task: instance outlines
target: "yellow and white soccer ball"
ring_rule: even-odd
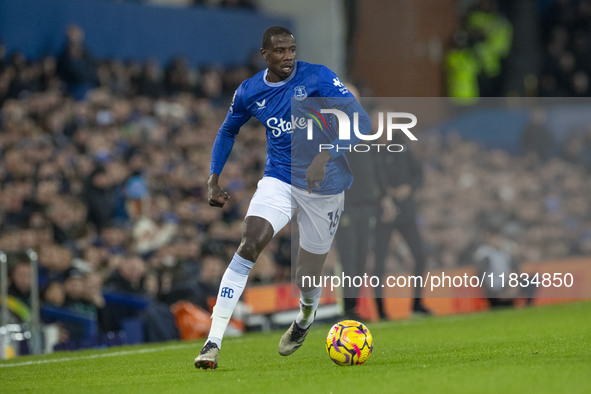
[[[349,365],[357,365],[365,363],[371,355],[373,348],[373,338],[368,328],[363,324],[357,321],[351,320],[344,320],[334,325],[329,331],[326,341],[326,350],[331,360],[335,363],[342,366]]]

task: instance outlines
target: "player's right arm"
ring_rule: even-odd
[[[223,207],[229,198],[229,196],[218,183],[219,177],[232,150],[235,140],[240,128],[251,116],[242,99],[243,83],[236,91],[224,122],[219,130],[213,145],[210,172],[208,179],[208,201],[210,206]]]

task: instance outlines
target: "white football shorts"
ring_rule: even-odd
[[[251,200],[246,216],[254,216],[261,217],[270,222],[276,234],[288,223],[297,211],[297,220],[300,238],[300,246],[308,252],[316,254],[324,254],[329,252],[335,236],[339,221],[344,209],[344,192],[334,195],[311,194],[306,190],[296,188],[276,178],[270,177],[264,177],[257,183],[257,189]]]

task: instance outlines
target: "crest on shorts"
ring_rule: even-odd
[[[294,97],[299,100],[302,100],[306,98],[308,94],[307,93],[304,85],[300,85],[294,88]]]

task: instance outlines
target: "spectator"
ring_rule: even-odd
[[[476,8],[468,13],[467,18],[467,29],[471,35],[477,37],[474,47],[475,52],[479,60],[481,71],[479,75],[479,80],[480,94],[484,97],[497,97],[502,95],[503,81],[503,68],[502,63],[509,53],[512,44],[513,34],[513,27],[506,17],[498,11],[498,7],[497,0],[480,0]]]
[[[57,67],[58,73],[66,85],[69,93],[77,100],[82,100],[91,89],[97,85],[97,79],[96,68],[92,57],[85,45],[84,31],[78,26],[74,25],[70,25],[67,29],[66,34],[66,42],[63,50],[59,57]]]
[[[98,233],[101,234],[102,230],[106,227],[112,217],[112,201],[113,195],[112,190],[112,186],[105,169],[98,165],[92,172],[84,184],[83,194],[83,198],[87,206],[88,213],[87,220],[95,226]]]
[[[150,300],[148,296],[155,293],[159,290],[145,284],[147,269],[145,263],[139,256],[127,255],[119,267],[106,282],[105,290],[109,292],[115,292],[121,297],[117,306],[110,304],[106,311],[105,320],[112,324],[111,329],[121,329],[124,319],[135,318],[142,322],[144,338],[149,342],[178,339],[178,332],[174,324],[174,319],[167,305],[161,303],[155,300]]]
[[[385,272],[387,255],[393,231],[396,230],[402,236],[412,255],[414,264],[413,275],[422,277],[426,269],[426,260],[425,249],[418,225],[418,211],[415,199],[416,191],[423,186],[423,172],[422,165],[406,145],[405,151],[392,155],[387,152],[377,155],[376,174],[376,183],[382,191],[381,203],[375,230],[375,265],[374,274],[383,279]],[[422,302],[421,286],[416,286],[413,290],[413,299],[412,312],[418,314],[431,314],[429,310],[425,308]],[[384,310],[382,299],[382,290],[379,286],[376,290],[376,301],[380,318],[384,319],[388,318]],[[402,146],[405,142],[402,137],[397,136],[391,141]]]
[[[8,275],[10,282],[8,290],[8,294],[23,303],[30,306],[31,276],[31,265],[23,256],[17,255],[17,258],[14,264],[9,271]]]
[[[66,295],[64,287],[61,282],[54,281],[50,282],[44,290],[42,299],[44,303],[56,307],[63,307],[66,299]]]
[[[538,109],[531,111],[530,120],[525,129],[522,136],[522,148],[525,154],[532,154],[536,156],[536,161],[540,160],[544,161],[548,159],[552,153],[554,146],[554,139],[545,125],[547,121],[547,113],[542,109]]]
[[[454,33],[453,48],[446,54],[447,93],[449,97],[461,98],[455,102],[468,104],[473,102],[472,98],[480,96],[478,81],[478,75],[480,71],[480,66],[473,48],[469,44],[467,31],[459,30]]]
[[[347,155],[347,159],[355,180],[350,189],[346,191],[344,210],[340,214],[339,229],[336,236],[336,245],[339,253],[343,274],[352,277],[363,276],[368,266],[369,248],[374,222],[378,213],[376,207],[379,201],[379,194],[377,184],[378,159],[376,154],[367,155],[363,153],[352,152]],[[359,316],[356,311],[357,301],[360,289],[355,286],[343,288],[344,317],[349,319],[360,320]],[[377,243],[374,249],[378,248]]]
[[[144,295],[145,291],[142,286],[142,280],[146,272],[145,262],[138,256],[128,255],[123,260],[117,269],[107,280],[105,284],[105,288],[114,292],[131,294],[136,295]]]
[[[201,271],[199,277],[199,283],[204,292],[205,303],[198,304],[207,310],[211,309],[207,301],[209,298],[213,298],[213,302],[215,300],[221,279],[225,269],[225,257],[211,253],[205,253],[202,258],[201,267]]]
[[[47,217],[51,220],[51,224],[53,232],[53,236],[56,243],[64,245],[72,249],[76,249],[77,247],[75,240],[83,237],[86,231],[86,220],[87,210],[85,205],[78,199],[72,196],[59,195],[50,204],[46,212]]]
[[[175,58],[174,58],[166,68],[164,78],[164,84],[166,91],[169,95],[177,93],[188,93],[192,91],[194,86],[193,76],[187,62],[186,58],[180,56]]]
[[[112,326],[111,322],[108,321],[109,316],[106,310],[106,302],[103,295],[103,277],[98,273],[90,273],[85,276],[84,287],[84,291],[82,297],[82,299],[88,307],[95,309],[98,320],[98,324],[99,332],[104,333],[108,331],[108,328]]]
[[[498,9],[497,0],[479,0],[475,7],[466,10],[461,16],[461,24],[454,34],[454,41],[452,49],[447,53],[445,65],[447,73],[448,96],[460,98],[456,102],[464,104],[471,104],[475,101],[468,99],[479,96],[488,97],[497,97],[503,94],[503,62],[510,52],[513,38],[513,27],[509,21]]]
[[[130,242],[126,228],[123,222],[112,220],[106,226],[103,230],[101,235],[96,243],[100,246],[106,249],[108,254],[125,254],[127,249],[127,244]]]
[[[491,217],[487,220],[484,239],[482,244],[477,248],[474,254],[474,258],[479,276],[488,278],[484,283],[485,293],[492,308],[508,306],[513,306],[516,298],[524,294],[527,296],[526,301],[529,305],[532,301],[534,286],[523,287],[519,286],[507,286],[511,274],[521,274],[519,267],[511,251],[512,246],[509,240],[502,234],[501,217]]]
[[[158,299],[166,304],[171,305],[180,300],[186,300],[198,304],[203,304],[204,296],[198,282],[199,272],[196,262],[183,258],[183,254],[181,250],[185,246],[179,238],[169,246],[163,247],[150,259],[151,265],[155,272],[158,287],[155,295]]]
[[[90,318],[97,319],[97,314],[96,307],[91,303],[87,302],[84,298],[86,284],[86,280],[82,272],[75,268],[72,268],[67,271],[64,282],[65,298],[64,306],[70,310],[79,314],[84,315]]]
[[[148,60],[144,65],[141,74],[137,83],[137,93],[141,96],[145,96],[154,99],[160,98],[164,92],[164,88],[162,82],[162,75],[159,64],[154,60]]]

